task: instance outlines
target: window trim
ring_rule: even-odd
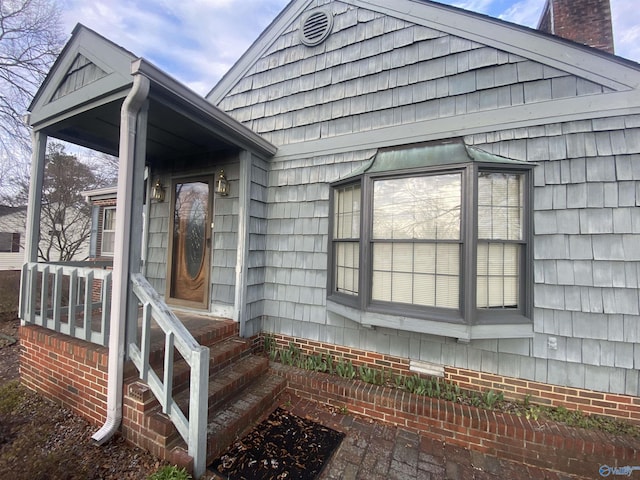
[[[359,310],[360,314],[347,316],[360,323],[389,327],[389,319],[381,320],[385,317],[400,319],[396,328],[442,334],[442,328],[434,328],[435,324],[449,325],[456,338],[465,338],[460,332],[460,326],[470,333],[466,338],[471,338],[473,331],[477,332],[475,338],[495,338],[499,336],[494,326],[504,329],[508,336],[531,336],[533,301],[533,176],[532,172],[534,164],[510,162],[506,158],[504,163],[470,160],[466,162],[427,166],[418,168],[408,168],[391,171],[360,172],[330,185],[329,238],[330,251],[328,257],[327,294],[328,305],[340,304],[351,309]],[[460,296],[458,310],[379,301],[372,300],[372,281],[373,248],[372,229],[373,205],[373,182],[380,179],[443,174],[460,171],[462,176],[461,221]],[[514,242],[524,246],[519,261],[520,274],[519,305],[518,309],[489,309],[477,308],[477,257],[478,239],[478,176],[479,172],[523,174],[523,199],[522,240]],[[335,192],[337,188],[359,183],[361,191],[361,221],[359,242],[360,250],[359,290],[357,295],[348,295],[335,291],[335,253],[333,233]],[[514,243],[511,241],[500,241],[500,243]],[[425,330],[418,327],[425,324]]]

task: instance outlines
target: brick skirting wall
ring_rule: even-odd
[[[540,422],[513,415],[410,394],[406,391],[378,386],[272,363],[272,370],[287,378],[289,391],[302,398],[339,407],[345,406],[351,412],[420,432],[446,442],[485,453],[535,466],[595,477],[600,465],[618,466],[639,465],[638,442],[596,431],[571,428],[554,423]],[[107,349],[36,326],[20,327],[21,354],[20,371],[23,384],[71,410],[97,426],[102,425],[106,419]],[[585,406],[604,408],[606,413],[619,410],[637,421],[640,402],[638,398],[559,387],[448,367],[446,376],[467,388],[500,388],[508,396],[532,394],[532,401],[551,404],[575,403],[585,410]],[[170,447],[171,438],[161,442],[154,435],[164,428],[171,429],[164,416],[152,415],[143,419],[157,404],[146,387],[130,378],[125,387],[122,430],[125,438],[161,457],[182,465],[190,461],[180,449],[167,452],[163,447]],[[392,369],[397,373],[409,373],[407,360],[318,342],[279,336],[278,343],[286,348],[292,340],[306,353],[328,353],[349,358],[356,364],[365,364]],[[262,341],[257,336],[254,340],[257,349]]]
[[[561,424],[530,420],[520,416],[478,408],[433,398],[411,394],[406,391],[368,384],[357,380],[349,380],[321,373],[312,372],[272,362],[272,370],[286,378],[289,392],[301,398],[337,407],[346,407],[349,413],[361,415],[392,424],[455,445],[524,464],[592,478],[598,477],[599,468],[603,465],[616,466],[640,465],[639,443],[630,437],[619,437],[598,431],[567,427]]]
[[[106,421],[108,349],[37,326],[28,325],[20,327],[20,372],[22,384],[80,416],[98,428]],[[190,460],[182,449],[165,449],[167,442],[157,432],[160,428],[172,429],[170,422],[162,415],[148,414],[159,405],[148,387],[135,379],[135,367],[127,363],[125,367],[125,380],[123,400],[123,418],[120,430],[124,438],[131,443],[151,452],[159,458],[186,466]]]
[[[491,389],[503,392],[506,399],[521,401],[528,397],[531,403],[565,408],[575,410],[579,409],[585,412],[615,417],[640,424],[640,397],[606,393],[589,390],[566,387],[458,368],[444,366],[444,378],[453,382],[463,389],[474,391],[486,391]],[[342,358],[351,360],[354,366],[366,365],[387,371],[394,374],[413,375],[409,368],[409,359],[388,355],[278,334],[269,334],[275,341],[278,348],[287,349],[292,342],[305,355],[330,354],[335,358]],[[257,343],[263,340],[264,334],[253,342]]]
[[[26,386],[79,415],[95,425],[102,425],[106,419],[107,379],[108,349],[37,326],[23,325],[20,329],[20,370],[21,382]]]

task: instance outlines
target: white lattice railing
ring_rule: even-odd
[[[194,461],[194,472],[197,478],[204,473],[206,465],[206,447],[208,399],[209,349],[199,344],[153,288],[142,274],[133,274],[131,278],[134,294],[142,305],[142,330],[139,345],[131,342],[128,346],[128,354],[140,373],[140,377],[150,388],[162,406],[163,412],[169,416],[188,446],[188,452]],[[189,413],[188,419],[172,397],[173,381],[174,349],[182,356],[190,367],[190,388]],[[150,366],[151,335],[152,319],[164,334],[164,364],[162,380]]]
[[[37,325],[77,338],[104,346],[108,345],[111,293],[111,270],[104,268],[107,264],[88,263],[84,264],[76,263],[25,263],[22,269],[20,308],[20,317],[25,323]]]

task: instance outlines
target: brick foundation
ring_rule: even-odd
[[[21,346],[20,369],[21,381],[25,386],[73,412],[98,427],[106,421],[108,349],[37,326],[28,325],[20,327],[20,338]],[[160,458],[188,467],[190,458],[186,458],[183,449],[166,449],[168,442],[156,433],[160,424],[165,424],[165,429],[174,429],[171,423],[166,416],[159,414],[143,415],[157,408],[159,404],[147,386],[130,377],[124,384],[123,413],[121,432],[126,440],[150,452]],[[129,365],[124,371],[131,373],[136,370]]]
[[[272,370],[286,378],[290,392],[301,398],[336,406],[346,406],[350,412],[397,425],[459,446],[538,467],[594,476],[599,465],[619,466],[640,464],[637,441],[632,445],[627,439],[595,431],[571,428],[430,398],[333,376],[272,364]],[[36,326],[20,327],[21,352],[20,369],[22,381],[27,387],[64,406],[97,426],[103,425],[106,417],[107,366],[108,356],[107,349]],[[640,398],[555,386],[456,368],[447,367],[444,375],[467,389],[500,389],[507,397],[520,398],[531,394],[531,401],[553,405],[577,406],[582,410],[624,418],[640,423]],[[171,448],[177,436],[168,434],[174,430],[166,416],[156,411],[157,401],[145,385],[129,377],[124,386],[123,420],[121,430],[127,440],[170,462],[189,467],[190,459],[182,448]],[[371,365],[397,373],[409,374],[409,363],[407,359],[285,336],[276,336],[277,345],[286,349],[291,341],[307,354],[322,353],[351,359],[355,365]],[[252,343],[258,349],[265,338],[255,337]]]
[[[106,419],[107,379],[108,349],[104,348],[36,326],[20,326],[20,342],[21,346],[20,367],[21,380],[24,385],[81,416],[93,424],[102,425]]]
[[[614,417],[640,424],[640,397],[635,397],[553,385],[532,381],[452,367],[444,367],[445,378],[470,391],[486,391],[490,389],[502,391],[506,399],[522,401],[528,396],[531,403],[553,406],[560,406],[575,410],[579,409],[585,412]],[[409,369],[409,359],[381,354],[368,351],[282,335],[270,335],[275,341],[278,348],[285,349],[292,343],[306,355],[321,354],[330,354],[336,358],[349,359],[356,366],[364,365],[385,370],[393,374],[414,375]],[[259,344],[258,340],[253,343]]]

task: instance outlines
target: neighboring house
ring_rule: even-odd
[[[41,225],[42,233],[39,243],[40,251],[48,254],[52,261],[56,261],[61,255],[61,249],[65,255],[68,248],[73,248],[75,252],[72,256],[72,260],[77,261],[86,259],[89,253],[89,239],[81,239],[82,230],[86,228],[89,220],[84,213],[73,208],[66,208],[63,215],[56,219],[42,218]],[[27,219],[27,206],[13,207],[0,205],[0,270],[21,270],[25,260],[25,227]],[[60,242],[56,239],[56,231],[61,225],[65,230],[64,235],[69,238]],[[59,215],[64,210],[58,209],[57,209]]]
[[[279,342],[301,341],[309,351],[348,352],[359,361],[444,375],[464,385],[493,385],[553,402],[639,420],[640,383],[640,65],[598,49],[482,15],[428,1],[406,0],[293,0],[204,99],[145,61],[79,25],[30,106],[35,154],[41,172],[47,135],[120,155],[116,226],[103,231],[102,256],[106,234],[115,231],[110,352],[118,351],[125,333],[137,335],[137,300],[130,283],[144,276],[168,306],[236,320],[244,337],[274,334]],[[40,173],[33,176],[26,255],[33,273],[47,267],[35,263]],[[610,16],[602,16],[604,38],[611,38]],[[109,373],[110,390],[119,388],[117,377]],[[608,2],[599,2],[601,12],[609,13]],[[148,235],[139,219],[144,209]],[[590,404],[590,398],[601,398],[603,405]],[[149,170],[146,195],[144,168]]]
[[[23,243],[25,230],[26,206],[13,207],[9,206],[0,206],[0,270],[20,270],[24,262],[24,254]]]
[[[113,258],[115,241],[115,230],[117,187],[113,186],[82,192],[82,194],[91,206],[91,234],[89,244],[89,258],[93,260],[110,260]]]

